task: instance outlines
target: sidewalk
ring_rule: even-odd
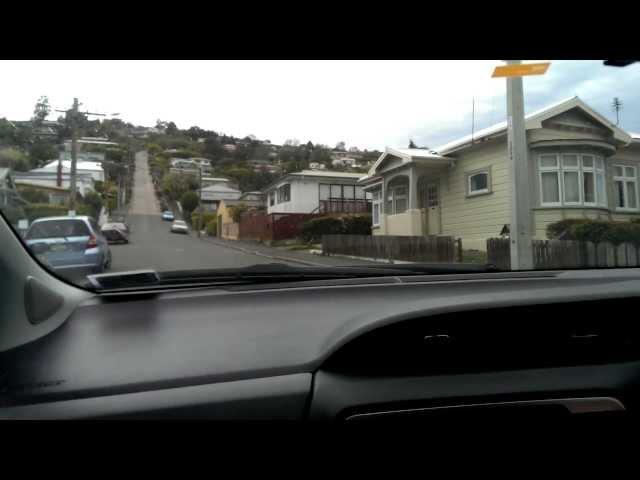
[[[378,262],[356,259],[316,255],[300,251],[293,251],[289,250],[285,247],[271,247],[255,242],[228,240],[215,237],[202,236],[200,239],[223,247],[235,249],[246,253],[270,258],[277,262],[286,262],[295,263],[308,266],[341,266],[364,265],[372,265],[379,264]]]

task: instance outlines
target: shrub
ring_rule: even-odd
[[[192,191],[187,191],[182,194],[180,198],[180,202],[183,208],[187,215],[188,218],[198,205],[199,203],[199,199],[198,194]]]
[[[96,219],[98,218],[103,205],[103,200],[100,194],[90,191],[85,195],[83,204],[87,207],[88,213],[90,216]]]
[[[319,217],[308,220],[304,223],[302,229],[302,237],[306,242],[319,241],[323,235],[336,234],[340,234],[344,233],[344,224],[341,219],[333,217]]]
[[[240,204],[232,206],[229,207],[230,213],[232,218],[235,223],[239,223],[241,220],[242,214],[246,212],[249,208],[246,204],[242,203],[240,203]]]
[[[66,216],[69,209],[67,205],[36,204],[35,204],[30,204],[23,208],[30,222],[38,218],[56,216]],[[88,209],[86,205],[78,204],[76,208],[76,215],[89,215]]]
[[[571,235],[571,228],[575,225],[591,222],[591,220],[587,219],[567,219],[552,223],[548,225],[546,230],[547,238],[552,239],[556,239],[560,238],[568,240],[574,240],[574,238],[569,238]]]
[[[217,220],[213,219],[206,223],[206,231],[207,235],[212,236],[216,236],[217,234]]]
[[[344,218],[344,233],[352,235],[371,235],[371,231],[372,221],[371,215],[358,215],[356,216],[351,216]]]
[[[569,234],[570,238],[580,241],[586,241],[591,242],[597,245],[603,241],[605,241],[609,230],[611,222],[599,221],[594,220],[573,224],[569,229]]]
[[[160,145],[153,143],[149,143],[145,146],[149,154],[153,156],[160,153],[164,150],[163,149]]]
[[[21,197],[25,200],[30,203],[48,203],[50,197],[44,191],[33,188],[20,188],[19,192]]]
[[[202,217],[202,224],[199,223],[199,216],[200,218],[199,212],[193,212],[191,215],[191,223],[195,229],[200,230],[202,229],[202,226],[206,226],[212,221],[217,221],[217,216],[215,212],[203,212]]]

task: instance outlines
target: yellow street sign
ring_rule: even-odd
[[[500,66],[496,67],[492,76],[493,78],[500,77],[513,77],[531,75],[542,75],[546,73],[550,65],[550,61],[546,63],[516,64]]]

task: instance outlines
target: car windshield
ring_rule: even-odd
[[[90,235],[90,231],[84,222],[80,220],[45,220],[33,224],[26,236],[26,240],[59,237],[65,237],[86,236]]]
[[[5,76],[0,101],[0,212],[29,250],[41,239],[97,234],[75,250],[49,240],[56,248],[38,250],[43,267],[77,285],[86,286],[87,275],[151,270],[185,280],[201,271],[260,269],[280,276],[288,268],[321,268],[323,276],[353,266],[372,276],[385,273],[370,267],[397,267],[416,273],[442,272],[447,266],[465,271],[555,270],[640,266],[640,63],[597,60],[353,61],[242,61],[0,61]],[[79,265],[87,268],[86,274],[66,273]],[[86,72],[92,72],[91,89],[86,90]]]

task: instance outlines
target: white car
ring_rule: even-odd
[[[179,220],[175,220],[177,221],[174,221],[171,227],[171,232],[174,233],[179,233],[188,234],[189,229],[185,221]]]

